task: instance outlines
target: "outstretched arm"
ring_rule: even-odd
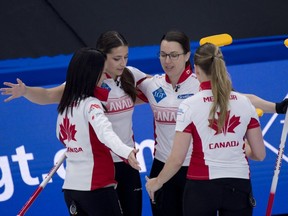
[[[260,108],[261,109],[266,113],[277,113],[282,114],[286,113],[287,108],[288,104],[288,100],[287,98],[282,101],[283,102],[276,103],[265,100],[253,94],[244,94],[245,96],[249,98],[251,102],[256,108]]]
[[[9,82],[4,82],[4,86],[5,85],[10,88],[1,88],[1,94],[4,95],[10,95],[10,97],[6,98],[3,102],[8,102],[14,99],[18,98],[22,96],[34,103],[42,105],[57,103],[59,103],[61,99],[64,89],[65,85],[61,85],[56,87],[47,89],[40,87],[31,87],[27,86],[19,79],[17,79],[17,84],[16,84]]]

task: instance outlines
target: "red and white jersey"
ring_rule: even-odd
[[[63,188],[68,189],[86,191],[94,190],[100,188],[110,185],[116,184],[114,172],[114,164],[110,153],[110,149],[120,156],[126,159],[133,149],[124,144],[114,132],[111,124],[104,113],[102,105],[100,101],[93,96],[81,101],[81,102],[73,108],[73,116],[71,116],[71,112],[60,114],[58,116],[56,130],[57,137],[67,148],[66,157],[66,174]]]
[[[108,101],[104,103],[108,111],[105,113],[109,120],[112,124],[112,127],[115,132],[125,144],[131,147],[135,147],[134,137],[132,127],[132,117],[134,109],[134,104],[131,98],[125,93],[121,87],[121,83],[119,79],[115,82],[112,78],[109,78],[104,80],[101,87],[109,90]],[[146,77],[146,73],[140,72],[134,74],[133,71],[138,69],[131,67],[127,67],[132,73],[134,77],[136,87],[137,82],[142,79]],[[112,152],[113,162],[119,162],[124,161]],[[110,75],[105,74],[108,76]]]
[[[254,107],[247,97],[235,92],[231,92],[228,111],[229,110],[226,122],[222,129],[221,133],[217,133],[217,123],[210,127],[208,118],[211,106],[212,106],[213,98],[210,82],[203,82],[201,85],[201,91],[197,94],[181,103],[177,115],[176,131],[191,133],[192,139],[193,150],[187,175],[187,179],[204,180],[222,178],[237,178],[250,179],[250,173],[248,161],[244,149],[244,137],[248,129],[255,128],[260,126],[258,117]],[[177,143],[177,145],[181,145],[181,143]]]
[[[177,84],[175,89],[173,89],[172,85],[167,75],[156,75],[151,78],[146,79],[137,86],[143,93],[147,98],[149,102],[154,116],[154,120],[155,152],[155,158],[165,163],[167,159],[171,152],[174,137],[175,133],[175,126],[176,122],[177,110],[181,102],[185,99],[193,95],[199,91],[199,82],[196,77],[192,72],[191,68],[187,67],[181,76]],[[185,159],[184,166],[188,166],[190,161],[190,154],[187,154],[187,158]]]

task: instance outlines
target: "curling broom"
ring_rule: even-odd
[[[272,208],[275,196],[278,180],[280,171],[282,158],[283,156],[288,129],[288,113],[286,110],[286,113],[283,128],[281,136],[281,139],[278,152],[274,174],[272,181],[270,192],[269,196],[268,203],[266,211],[266,216],[270,216],[272,211]]]
[[[59,168],[66,158],[66,154],[64,153],[63,153],[56,163],[52,168],[48,174],[42,182],[34,192],[32,195],[22,208],[17,215],[18,216],[23,216],[39,195],[41,192],[45,187],[50,180],[54,174]]]
[[[280,143],[277,157],[276,162],[276,164],[273,177],[270,191],[267,208],[266,211],[266,216],[270,216],[272,212],[272,209],[274,201],[276,190],[278,182],[279,175],[281,166],[281,163],[284,151],[285,145],[286,140],[288,131],[288,110],[286,110],[286,113],[282,131]],[[288,49],[288,40],[287,38],[284,42],[284,44]]]

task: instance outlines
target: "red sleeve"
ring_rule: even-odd
[[[149,102],[147,98],[142,91],[137,88],[136,89],[137,93],[137,97],[141,100],[146,103],[150,103]]]
[[[260,124],[258,120],[254,118],[251,118],[251,119],[247,127],[247,129],[250,129],[260,127]]]

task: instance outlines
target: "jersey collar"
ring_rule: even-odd
[[[121,83],[120,78],[121,80],[121,76],[117,76],[115,80],[107,73],[105,73],[105,74],[107,78],[107,81],[109,79],[113,80],[116,84],[117,86],[121,86],[120,83]]]
[[[205,82],[201,82],[199,89],[200,91],[204,90],[208,90],[211,89],[211,82],[209,81],[203,81]]]
[[[105,72],[105,74],[107,78],[108,79],[112,79],[111,75]]]
[[[178,84],[183,82],[192,74],[192,70],[190,65],[188,65],[182,73],[177,83]],[[165,78],[166,82],[171,84],[171,82],[167,74],[165,74]]]

